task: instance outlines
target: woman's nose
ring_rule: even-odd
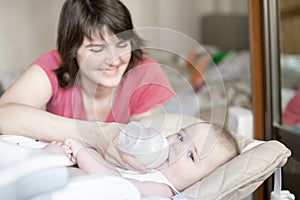
[[[120,65],[121,63],[121,58],[120,58],[121,56],[116,50],[112,49],[110,49],[107,54],[106,59],[105,61],[106,65],[111,66],[116,66],[116,67]]]

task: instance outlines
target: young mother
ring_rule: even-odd
[[[114,136],[109,134],[120,128],[121,124],[127,123],[132,120],[138,120],[148,116],[150,112],[158,112],[158,107],[174,96],[168,80],[159,65],[153,60],[145,56],[141,49],[142,41],[134,31],[130,14],[126,7],[118,0],[66,0],[61,11],[58,29],[57,49],[47,52],[38,58],[10,88],[0,97],[0,133],[7,134],[21,135],[36,139],[47,141],[58,140],[63,141],[67,138],[79,139],[99,150],[106,159],[117,165],[133,169],[140,169],[144,167],[135,162],[134,158],[122,156],[111,142]]]

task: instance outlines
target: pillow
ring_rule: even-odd
[[[291,155],[291,151],[278,141],[272,140],[260,144],[247,151],[240,154],[236,157],[219,168],[207,177],[196,183],[182,192],[187,198],[199,199],[244,199],[252,193],[269,177],[277,170],[275,169],[282,167],[287,162],[287,158]],[[248,140],[240,135],[235,135],[239,145],[240,151],[248,145],[255,143],[255,141]]]

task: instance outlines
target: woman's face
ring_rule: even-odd
[[[130,61],[131,55],[131,44],[129,40],[123,40],[112,34],[105,28],[102,33],[102,37],[97,34],[93,34],[91,39],[84,37],[83,43],[79,48],[77,52],[76,58],[80,69],[79,69],[81,81],[87,81],[102,87],[116,87],[120,82],[127,68]]]

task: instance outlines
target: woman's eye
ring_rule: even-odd
[[[89,51],[97,53],[103,51],[105,47],[105,44],[92,44],[87,46],[89,46]]]
[[[188,158],[189,156],[192,160],[193,161],[194,161],[194,157],[192,152],[188,152]]]
[[[128,46],[128,41],[121,41],[123,42],[119,42],[117,45],[117,47],[122,48],[124,48]]]
[[[181,134],[177,134],[178,139],[180,142],[184,142],[184,138]]]
[[[99,47],[95,48],[89,50],[92,52],[93,52],[97,53],[102,51],[104,49],[102,47]]]

